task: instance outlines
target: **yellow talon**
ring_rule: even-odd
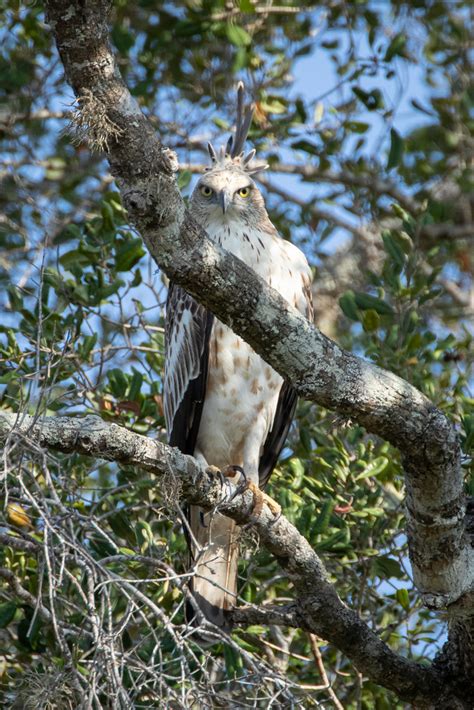
[[[276,516],[281,515],[281,506],[273,499],[261,490],[258,485],[252,482],[249,482],[248,487],[252,492],[254,497],[254,503],[253,514],[257,517],[259,517],[262,511],[264,503],[266,503],[272,513]]]

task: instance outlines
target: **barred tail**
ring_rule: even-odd
[[[196,602],[207,620],[226,631],[230,631],[229,610],[236,604],[237,588],[237,573],[239,550],[237,539],[239,528],[233,520],[217,513],[213,514],[205,513],[198,507],[190,505],[189,516],[190,527],[197,545],[191,541],[191,554],[194,565],[195,575],[192,580],[191,589]]]

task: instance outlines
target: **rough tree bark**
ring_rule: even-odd
[[[426,604],[433,608],[447,608],[457,629],[455,639],[469,637],[471,631],[465,618],[471,608],[474,573],[473,551],[464,527],[465,509],[458,437],[449,422],[421,393],[399,378],[344,351],[320,333],[240,261],[211,242],[186,211],[175,181],[177,162],[175,155],[164,147],[122,81],[108,41],[107,16],[109,5],[105,0],[76,2],[47,0],[47,15],[69,82],[77,96],[81,125],[87,127],[93,144],[106,147],[108,159],[130,217],[139,230],[154,259],[170,278],[183,286],[249,342],[278,372],[292,381],[299,394],[355,420],[397,446],[402,453],[406,477],[407,530],[415,580]],[[333,589],[325,596],[326,582],[320,562],[294,528],[290,536],[295,548],[282,555],[283,538],[275,544],[275,531],[289,533],[284,519],[268,532],[268,511],[259,523],[261,537],[294,578],[300,605],[315,632],[329,638],[355,661],[361,671],[383,685],[395,689],[401,697],[430,705],[439,694],[441,673],[435,678],[428,668],[421,673],[418,689],[402,690],[401,679],[407,662],[382,647],[381,643],[338,599]],[[463,644],[455,643],[457,658],[450,656],[453,685],[468,687],[467,668],[472,670],[472,657]],[[331,627],[335,607],[354,626],[349,638]],[[184,475],[194,464],[184,462],[173,452],[175,469]],[[236,498],[235,509],[228,503],[222,510],[239,520],[242,513]],[[109,446],[103,449],[92,447],[89,452],[111,459]],[[205,499],[187,489],[184,496],[203,505]],[[463,704],[462,691],[453,690],[452,701]],[[327,633],[316,620],[317,616],[327,617]],[[115,460],[120,460],[119,431],[117,427],[116,450]],[[366,651],[373,662],[368,668]],[[312,570],[312,582],[304,571]]]
[[[234,620],[245,625],[256,623],[295,626],[309,631],[331,642],[352,659],[359,670],[376,682],[393,691],[402,699],[413,703],[420,708],[430,707],[443,691],[443,674],[398,656],[350,609],[343,603],[329,580],[322,561],[295,527],[282,515],[276,520],[266,505],[257,520],[252,519],[253,495],[249,492],[237,495],[234,487],[211,469],[205,469],[193,458],[165,445],[94,416],[82,418],[60,417],[44,417],[37,419],[28,415],[19,416],[0,411],[0,444],[11,438],[66,453],[74,452],[138,467],[157,476],[159,482],[168,479],[171,470],[176,482],[174,486],[187,501],[209,510],[216,509],[244,525],[252,521],[261,542],[275,557],[294,585],[295,601],[289,608],[238,608]]]

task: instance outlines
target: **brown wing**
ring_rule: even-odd
[[[259,484],[262,489],[267,484],[284,446],[294,415],[297,403],[297,393],[289,382],[285,381],[282,386],[278,401],[272,428],[268,435],[264,445],[259,464]],[[314,316],[310,273],[308,267],[308,273],[302,273],[302,300],[299,309],[304,312],[309,321],[313,324]]]
[[[170,445],[177,447],[184,453],[193,455],[200,422],[206,389],[209,357],[209,342],[214,316],[204,307],[199,304],[185,291],[180,286],[170,283],[166,307],[165,340],[164,411]]]
[[[266,439],[259,464],[259,484],[261,488],[264,488],[268,481],[277,462],[285,443],[293,418],[297,402],[297,395],[295,390],[286,380],[281,387],[279,398],[272,428]]]

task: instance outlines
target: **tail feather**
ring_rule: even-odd
[[[190,527],[195,540],[191,542],[191,555],[194,566],[195,574],[192,580],[191,589],[196,602],[207,620],[226,631],[230,631],[229,610],[235,605],[237,593],[237,574],[239,547],[237,540],[239,529],[234,521],[217,513],[213,514],[205,513],[198,507],[191,506],[189,512]]]

